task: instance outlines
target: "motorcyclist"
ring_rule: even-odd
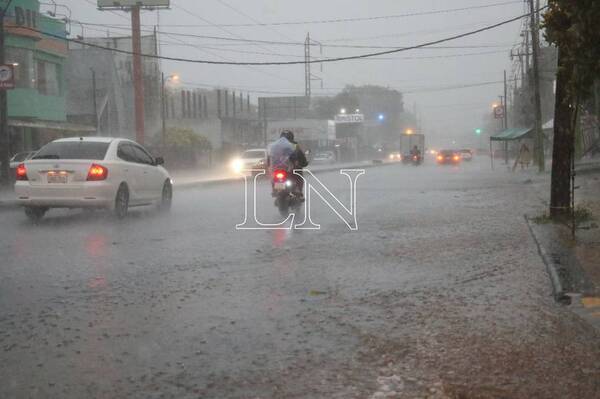
[[[414,157],[412,158],[417,157],[417,161],[420,161],[421,157],[421,153],[418,147],[418,146],[415,145],[411,150],[411,156]]]
[[[280,168],[290,172],[296,169],[301,169],[309,165],[308,164],[305,153],[294,139],[294,133],[288,130],[286,130],[281,133],[280,138],[269,146],[269,164],[273,170]],[[294,185],[295,191],[301,197],[303,197],[303,181],[298,175],[293,175],[296,184]]]

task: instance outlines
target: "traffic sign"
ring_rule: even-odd
[[[15,87],[14,66],[10,64],[0,65],[0,90],[7,90],[14,89]]]
[[[505,110],[503,105],[498,106],[494,107],[494,118],[497,119],[503,119]]]

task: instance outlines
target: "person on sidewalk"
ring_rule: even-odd
[[[524,143],[521,147],[519,154],[519,161],[522,170],[526,168],[529,168],[532,158],[531,153],[528,146]]]

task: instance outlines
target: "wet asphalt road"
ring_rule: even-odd
[[[542,202],[531,186],[544,183],[532,175],[491,172],[486,161],[476,161],[456,167],[439,167],[429,164],[418,168],[396,165],[368,169],[358,181],[358,232],[353,232],[321,202],[315,199],[312,218],[322,226],[320,231],[235,231],[244,216],[243,185],[232,185],[177,192],[172,213],[163,216],[150,209],[133,210],[125,221],[117,221],[104,212],[51,211],[37,227],[28,223],[20,211],[0,212],[0,398],[320,398],[435,397],[600,397],[600,337],[576,317],[553,303],[549,281],[522,216],[542,212]],[[280,221],[265,184],[259,186],[258,213],[265,223]],[[328,172],[318,176],[344,203],[349,201],[347,178]]]

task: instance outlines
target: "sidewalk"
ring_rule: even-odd
[[[595,158],[593,159],[587,159],[577,163],[575,166],[575,168],[577,175],[585,175],[589,174],[600,173],[600,159]]]
[[[573,311],[600,330],[600,167],[592,172],[590,168],[587,173],[579,173],[577,178],[576,207],[581,207],[591,212],[592,219],[581,221],[573,239],[570,227],[564,225],[551,223],[537,223],[529,221],[532,232],[540,248],[540,252],[548,268],[555,291],[558,300],[565,300]],[[596,162],[595,168],[599,166]],[[587,167],[592,168],[589,163]]]

